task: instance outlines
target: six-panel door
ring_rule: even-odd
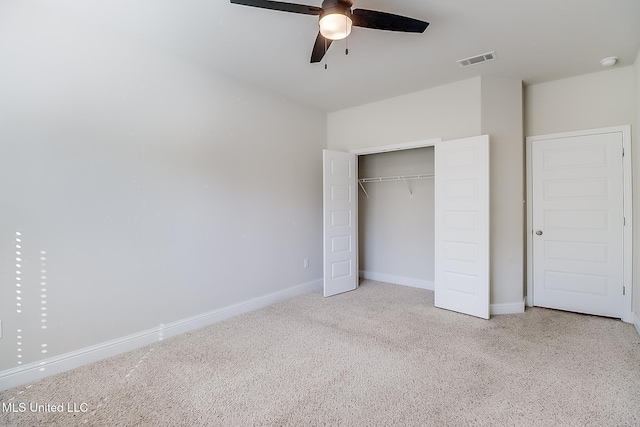
[[[490,288],[489,261],[490,257],[489,236],[489,137],[485,135],[476,137],[445,141],[437,144],[435,155],[435,306],[487,319],[490,314]]]
[[[355,154],[328,150],[323,150],[323,216],[324,238],[324,293],[325,297],[356,289],[358,284],[357,240],[357,158]]]
[[[533,141],[531,149],[532,157],[532,196],[533,304],[538,306],[620,318],[623,311],[623,208],[624,181],[623,177],[622,136],[620,132],[564,137]]]

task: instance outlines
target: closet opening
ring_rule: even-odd
[[[360,278],[434,290],[435,257],[434,162],[434,146],[358,155],[358,222],[359,274]]]
[[[434,306],[489,319],[489,257],[489,139],[488,134],[442,142],[434,140],[342,152],[323,149],[323,296],[328,297],[357,289],[361,277],[434,290]]]

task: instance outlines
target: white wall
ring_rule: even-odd
[[[523,212],[522,201],[524,197],[523,180],[522,85],[519,80],[478,77],[341,111],[333,112],[328,115],[328,148],[342,151],[440,137],[446,140],[489,133],[491,141],[492,178],[491,183],[491,244],[491,267],[492,271],[491,302],[500,312],[515,311],[523,308],[524,277],[523,270],[524,249],[523,244]]]
[[[129,40],[84,25],[39,2],[7,2],[0,6],[0,313],[5,336],[0,341],[0,371],[114,339],[321,278],[321,151],[327,138],[325,116]],[[16,261],[16,231],[21,233],[21,261]],[[303,270],[303,257],[311,260],[309,268]]]
[[[635,260],[634,267],[640,266],[640,213],[638,196],[640,187],[639,173],[640,169],[640,135],[637,130],[640,125],[637,106],[640,106],[640,95],[637,88],[640,72],[640,60],[633,66],[621,67],[595,73],[525,87],[525,128],[526,136],[530,136],[631,124],[633,129],[632,144],[632,152],[634,168],[634,243],[633,247]],[[640,311],[638,272],[636,267],[634,275],[635,314]]]
[[[328,114],[327,143],[329,149],[347,151],[355,149],[435,138],[450,139],[478,135],[481,129],[481,118],[480,77],[466,80],[385,100],[339,111]]]
[[[490,168],[491,214],[490,218],[491,272],[491,300],[493,304],[522,303],[525,290],[525,247],[523,230],[525,222],[524,149],[523,124],[523,89],[521,80],[490,77],[481,77],[481,134],[490,134]]]
[[[633,272],[634,281],[633,292],[634,299],[633,310],[635,314],[636,327],[640,334],[640,232],[640,151],[640,51],[633,66],[633,70],[635,87],[635,107],[634,118],[632,128],[632,152],[633,172],[634,198],[633,202],[634,216],[634,244],[633,249],[634,253]]]
[[[633,92],[634,66],[627,66],[585,75],[539,84],[527,86],[525,90],[525,135],[532,136],[634,123],[634,97]]]

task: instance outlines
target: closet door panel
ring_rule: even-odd
[[[488,319],[489,313],[489,136],[481,136],[440,142],[436,145],[435,154],[435,306],[441,308]]]
[[[323,263],[324,278],[323,283],[325,297],[357,289],[358,284],[357,231],[358,226],[357,217],[357,159],[355,154],[328,150],[323,150]]]

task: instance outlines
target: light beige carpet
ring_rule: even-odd
[[[0,413],[0,425],[183,426],[452,426],[464,425],[527,426],[640,426],[640,339],[633,326],[620,321],[543,309],[528,309],[525,314],[495,316],[488,321],[433,308],[433,292],[376,282],[365,282],[357,291],[325,299],[318,293],[307,294],[230,320],[37,382],[0,393],[0,403],[33,404],[85,403],[86,412],[65,413]]]

